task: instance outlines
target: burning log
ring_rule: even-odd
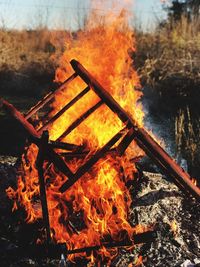
[[[67,254],[73,254],[86,252],[91,252],[95,250],[99,250],[103,248],[103,247],[108,248],[126,247],[130,247],[134,245],[137,245],[143,243],[148,243],[154,241],[157,237],[157,232],[155,231],[150,231],[142,233],[133,235],[133,241],[122,241],[117,242],[103,243],[100,245],[88,247],[77,249],[71,250],[67,250]]]

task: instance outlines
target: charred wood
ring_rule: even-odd
[[[46,239],[48,244],[52,243],[51,242],[51,234],[50,227],[49,216],[47,200],[45,184],[44,172],[43,168],[45,151],[46,151],[48,143],[48,140],[49,136],[47,131],[42,133],[41,142],[40,144],[37,158],[36,163],[37,168],[38,172],[40,188],[40,198],[42,207],[42,211],[45,229],[46,231]]]
[[[37,259],[48,258],[55,259],[59,259],[62,253],[63,254],[67,257],[67,255],[75,254],[80,253],[91,253],[92,251],[96,251],[102,249],[103,247],[108,249],[111,248],[129,247],[145,243],[152,243],[157,237],[157,232],[155,231],[149,231],[147,232],[133,235],[132,239],[134,240],[132,241],[126,241],[106,242],[99,245],[68,250],[66,246],[66,243],[54,244],[44,244],[32,245],[24,247],[18,247],[10,248],[6,250],[0,250],[1,254],[7,257],[15,258],[20,257],[32,257]]]

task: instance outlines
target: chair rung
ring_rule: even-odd
[[[48,127],[49,126],[56,120],[66,111],[73,105],[81,98],[87,93],[89,92],[90,88],[88,85],[82,92],[81,92],[73,99],[66,105],[57,113],[44,125],[38,130],[38,133],[41,134],[42,132],[43,131],[47,129]]]
[[[100,101],[88,110],[83,114],[68,127],[64,132],[57,140],[58,141],[60,141],[65,137],[71,132],[79,125],[96,110],[104,103],[103,100],[100,100]]]
[[[25,114],[25,119],[27,119],[27,120],[38,111],[45,105],[54,97],[56,93],[62,90],[64,85],[66,85],[73,80],[79,75],[76,72],[74,73],[60,85],[59,86],[55,91],[51,92],[47,95],[33,107],[27,112],[29,113]]]

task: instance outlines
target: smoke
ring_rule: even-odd
[[[144,118],[145,127],[157,137],[161,144],[164,148],[170,155],[174,157],[176,153],[175,144],[174,132],[173,128],[174,126],[173,119],[170,117],[164,116],[162,111],[158,109],[160,105],[158,97],[153,91],[150,87],[144,87],[143,89],[144,95],[142,98],[142,103],[145,114],[145,120]]]
[[[151,132],[152,132],[155,137],[159,140],[160,140],[161,145],[167,152],[171,157],[175,158],[175,159],[180,166],[186,171],[188,171],[188,166],[187,162],[180,153],[177,153],[176,147],[175,136],[174,123],[174,119],[173,117],[164,115],[162,111],[160,109],[159,111],[160,104],[159,102],[160,100],[157,95],[153,92],[152,88],[148,87],[144,87],[143,89],[144,95],[142,98],[141,103],[142,101],[143,109],[145,114],[144,123],[145,128]]]
[[[104,0],[91,0],[91,8],[94,9],[105,10],[112,11],[112,10],[116,11],[120,11],[124,9],[125,10],[129,11],[133,9],[133,1],[129,0],[119,1],[121,0],[112,0],[108,1]]]
[[[96,24],[92,26],[96,26],[98,25],[94,22],[97,22],[97,17],[101,18],[106,25],[112,24],[115,20],[121,16],[124,18],[126,17],[127,21],[127,25],[130,20],[133,14],[133,1],[127,0],[123,1],[115,0],[105,1],[107,0],[91,0],[90,7],[91,5],[91,9],[88,20],[90,23],[89,27],[90,26],[91,28],[91,23],[95,23]]]

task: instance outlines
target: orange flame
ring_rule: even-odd
[[[110,153],[102,159],[86,174],[66,192],[62,194],[57,189],[68,179],[51,166],[46,166],[45,178],[51,230],[53,239],[57,242],[66,242],[69,249],[96,245],[100,245],[102,241],[109,237],[116,242],[127,238],[131,239],[133,234],[143,227],[132,227],[128,221],[128,212],[131,202],[131,197],[126,185],[127,181],[133,179],[136,169],[130,159],[144,154],[133,141],[123,157],[113,157]],[[56,72],[56,82],[62,82],[73,73],[68,62],[74,58],[81,62],[109,92],[124,109],[142,126],[144,114],[141,105],[137,103],[141,96],[141,91],[133,90],[140,86],[138,77],[132,66],[132,61],[129,54],[135,51],[135,42],[132,30],[128,24],[126,13],[124,9],[117,17],[113,14],[107,15],[103,19],[93,12],[89,16],[85,29],[78,32],[66,40],[66,49],[60,60],[60,66]],[[66,137],[62,141],[81,145],[85,143],[92,153],[101,147],[121,129],[123,125],[116,115],[103,105]],[[38,150],[35,145],[30,145],[22,158],[23,173],[18,177],[18,188],[15,192],[11,187],[7,191],[9,197],[15,200],[15,210],[18,202],[24,206],[27,213],[27,222],[33,222],[42,216],[39,200],[39,194],[38,175],[35,163]],[[98,101],[98,97],[92,92],[91,91],[53,123],[49,129],[50,139],[55,141],[72,122]],[[55,115],[60,109],[80,92],[86,84],[78,78],[63,91],[57,94],[52,104],[53,110],[49,116]],[[104,257],[111,258],[116,255],[116,249],[109,250],[102,248],[99,253]],[[67,164],[73,172],[85,161],[73,159]],[[94,255],[90,256],[92,263]]]
[[[197,180],[195,178],[191,178],[193,179],[191,180],[193,184],[197,186]]]
[[[143,263],[143,257],[140,255],[136,261],[134,265],[136,267],[137,266],[141,266]]]
[[[177,220],[173,220],[170,225],[171,227],[172,233],[173,231],[174,236],[176,236],[178,232],[178,225],[176,221]]]

